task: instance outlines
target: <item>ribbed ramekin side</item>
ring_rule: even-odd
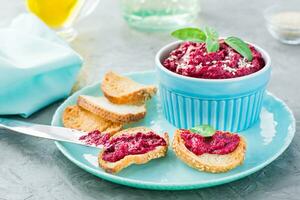
[[[204,99],[186,96],[186,95],[177,93],[167,89],[162,85],[160,85],[160,93],[164,116],[170,123],[178,128],[189,128],[203,124],[209,124],[219,130],[225,130],[233,132],[241,131],[246,129],[256,122],[258,120],[262,104],[265,88],[261,88],[248,94],[231,98],[223,99]]]

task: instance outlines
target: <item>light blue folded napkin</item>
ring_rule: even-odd
[[[41,21],[33,15],[29,14],[23,14],[14,19],[10,27],[0,29],[0,115],[7,115],[16,114],[27,117],[36,111],[48,105],[57,100],[68,96],[75,81],[79,70],[82,64],[82,60],[80,56],[68,46],[68,44],[60,38]]]

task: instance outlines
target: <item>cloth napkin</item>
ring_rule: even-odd
[[[80,68],[82,64],[82,58],[74,51],[69,47],[67,43],[60,38],[39,19],[35,16],[31,14],[22,14],[14,19],[9,27],[0,29],[0,115],[10,115],[15,114],[27,117],[36,111],[48,105],[57,100],[68,96],[75,81]]]

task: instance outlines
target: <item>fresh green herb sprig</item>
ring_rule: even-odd
[[[252,61],[253,58],[252,53],[249,47],[244,41],[237,37],[231,36],[232,37],[228,37],[224,40],[226,44],[233,48],[235,50],[239,53],[244,57],[247,58],[248,61]]]
[[[175,31],[171,33],[172,36],[181,40],[187,41],[200,42],[205,42],[206,38],[206,34],[200,29],[196,28],[183,28],[185,29],[180,29]]]
[[[172,36],[178,39],[185,41],[201,42],[205,42],[206,44],[206,48],[208,53],[213,52],[215,52],[219,50],[219,35],[217,31],[210,27],[205,27],[204,31],[198,28],[187,28],[179,29],[171,33]],[[244,57],[249,61],[252,61],[253,58],[252,53],[247,43],[246,43],[241,39],[237,37],[231,36],[224,39],[224,42]]]
[[[201,126],[197,126],[190,129],[190,131],[194,133],[199,134],[204,137],[210,137],[214,135],[216,131],[214,128],[209,125],[199,125]]]
[[[210,27],[205,27],[206,42],[205,40],[207,52],[214,52],[218,51],[219,47],[219,33],[218,35],[217,31]]]

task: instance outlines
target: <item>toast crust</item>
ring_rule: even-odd
[[[113,134],[121,130],[122,128],[122,124],[120,123],[115,123],[100,117],[83,109],[76,105],[72,106],[70,106],[66,107],[63,113],[62,119],[64,127],[75,129],[83,131],[88,132],[96,130],[99,130],[100,132]]]
[[[146,113],[146,107],[143,112],[135,113],[136,114],[132,113],[122,114],[112,112],[94,104],[90,102],[82,96],[79,96],[77,100],[77,104],[82,108],[103,118],[104,119],[114,122],[121,123],[128,123],[137,121],[145,117]]]
[[[190,151],[185,147],[184,142],[180,135],[180,130],[176,130],[174,137],[172,146],[176,156],[189,166],[198,170],[213,173],[219,173],[226,172],[242,164],[245,158],[246,147],[246,143],[244,138],[240,136],[241,139],[239,144],[236,149],[232,152],[226,155],[210,154],[206,153],[198,156]]]
[[[116,162],[111,163],[103,160],[102,157],[104,150],[101,151],[98,157],[98,160],[99,166],[109,173],[117,173],[121,171],[123,169],[133,164],[144,164],[154,159],[166,156],[166,155],[168,148],[169,142],[169,138],[167,133],[163,133],[165,134],[162,136],[165,140],[167,144],[166,146],[160,146],[155,148],[155,149],[144,154],[130,155],[126,156],[122,159]],[[125,133],[128,134],[135,134],[138,132],[146,132],[151,131],[151,129],[143,127],[136,127],[134,128],[130,128],[119,132],[111,138],[116,137]]]
[[[110,71],[105,74],[103,81],[101,85],[101,88],[105,97],[110,101],[113,103],[118,104],[142,104],[156,94],[157,90],[156,86],[150,85],[149,86],[140,84],[126,77],[121,76],[111,71]]]

